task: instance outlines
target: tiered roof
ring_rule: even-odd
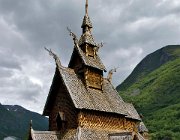
[[[81,28],[84,28],[82,27],[89,26],[87,27],[92,28],[93,27],[91,22],[90,19],[90,18],[86,12],[86,16],[85,14]]]
[[[104,130],[94,129],[84,128],[78,127],[78,129],[74,129],[68,130],[62,137],[59,132],[51,131],[36,131],[32,129],[31,128],[31,132],[32,140],[67,140],[114,140],[114,138],[118,139],[119,140],[124,140],[126,137],[126,140],[129,138],[130,139],[131,139],[135,136],[138,140],[146,140],[138,133],[134,134],[130,132],[125,131],[121,132],[113,131]]]
[[[57,70],[55,76],[58,76],[63,79],[64,84],[66,87],[76,109],[84,109],[100,111],[120,114],[132,119],[141,120],[137,112],[132,104],[126,103],[124,102],[110,82],[105,78],[103,80],[103,86],[102,91],[97,90],[89,88],[86,87],[82,81],[74,71],[74,69],[64,67],[59,64],[57,64]],[[52,101],[56,95],[52,92],[55,85],[53,84],[52,85],[47,100],[44,110],[43,115],[49,115],[50,108]],[[53,79],[57,78],[58,77],[56,77]],[[52,82],[55,83],[54,81]]]
[[[111,83],[107,78],[102,78],[102,89],[97,89],[86,86],[86,84],[78,74],[73,68],[74,60],[77,56],[81,59],[83,66],[88,66],[88,68],[93,68],[102,72],[107,70],[106,69],[97,53],[99,47],[97,43],[95,43],[94,39],[91,33],[92,24],[88,15],[88,0],[86,0],[86,13],[83,20],[82,26],[83,30],[83,33],[78,41],[76,36],[71,32],[69,33],[73,36],[74,44],[74,48],[73,53],[71,57],[70,62],[68,67],[63,67],[60,62],[59,58],[53,52],[49,51],[54,58],[56,63],[56,70],[50,90],[46,103],[44,108],[43,115],[50,116],[51,108],[57,96],[58,92],[54,92],[57,87],[59,86],[57,81],[61,81],[63,85],[67,92],[67,96],[71,98],[74,108],[80,111],[80,110],[93,111],[119,115],[126,118],[132,119],[136,121],[141,121],[141,118],[132,104],[124,102],[122,98],[121,98],[116,90]],[[35,131],[31,128],[30,135],[32,140],[75,140],[73,139],[82,140],[93,140],[104,139],[104,140],[113,138],[114,136],[120,140],[128,136],[131,140],[135,134],[138,140],[145,140],[139,133],[134,134],[130,132],[124,131],[114,131],[99,129],[81,128],[80,126],[76,129],[71,129],[66,132],[62,135],[58,132],[54,131]],[[93,47],[95,50],[95,56],[91,57],[87,56],[81,47],[87,46],[85,45]],[[141,124],[141,128],[145,129],[144,128]]]
[[[85,66],[89,66],[100,70],[106,71],[106,69],[101,60],[99,56],[96,51],[96,55],[93,57],[88,57],[85,53],[80,47],[81,46],[85,44],[87,44],[91,45],[96,48],[95,50],[98,50],[99,46],[95,41],[91,32],[91,28],[93,27],[87,12],[88,5],[86,0],[86,13],[84,17],[83,22],[81,27],[83,28],[83,33],[80,38],[79,41],[76,37],[77,42],[75,44],[73,52],[69,63],[69,68],[73,62],[73,60],[75,56],[76,52],[82,60],[82,61]]]
[[[78,44],[75,44],[74,48],[73,53],[70,60],[68,68],[69,66],[70,68],[73,62],[73,58],[74,59],[76,53],[79,55],[84,65],[88,66],[104,71],[106,71],[106,69],[99,56],[98,57],[98,53],[95,57],[90,57],[86,56],[86,55],[79,46]]]
[[[148,132],[148,130],[144,123],[141,121],[138,127],[138,131],[142,133],[144,132]]]
[[[91,33],[87,32],[83,33],[85,34],[82,34],[79,40],[79,46],[80,46],[86,43],[89,44],[94,45],[92,46],[97,47],[97,44],[95,42],[93,37]]]
[[[60,140],[60,133],[55,131],[34,131],[31,127],[30,132],[30,136],[31,138],[29,139],[36,140]]]

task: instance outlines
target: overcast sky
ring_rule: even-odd
[[[42,113],[43,109],[49,90],[55,70],[55,65],[54,61],[44,49],[44,46],[53,50],[60,58],[63,65],[67,67],[73,48],[73,42],[66,29],[67,25],[79,37],[82,32],[80,28],[85,11],[85,0],[0,0],[0,103],[5,104],[18,104],[28,109]],[[180,0],[89,0],[89,15],[93,24],[93,32],[96,42],[104,42],[104,47],[100,49],[99,53],[102,60],[108,70],[115,67],[119,67],[118,72],[115,73],[113,77],[113,83],[115,87],[122,82],[132,71],[135,66],[148,54],[160,48],[169,44],[180,44]]]

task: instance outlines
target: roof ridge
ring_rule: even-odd
[[[58,131],[39,131],[33,130],[33,133],[40,134],[42,133],[45,134],[43,133],[50,134],[48,133],[53,134],[60,134],[60,132]]]

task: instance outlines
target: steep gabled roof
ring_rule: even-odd
[[[86,26],[89,26],[87,27],[92,28],[93,27],[89,17],[88,14],[86,14],[83,19],[83,21],[81,27],[82,28]]]
[[[141,132],[148,132],[148,130],[144,123],[144,122],[141,121],[138,127],[138,131]]]
[[[97,44],[96,44],[92,35],[90,32],[84,32],[86,33],[82,34],[79,40],[79,46],[80,46],[86,43],[89,44],[94,45],[92,46],[97,47]]]
[[[114,131],[99,129],[95,129],[83,128],[79,127],[76,129],[69,129],[69,130],[64,133],[66,134],[61,135],[59,132],[55,131],[36,131],[31,128],[30,136],[32,140],[67,140],[112,140],[110,139],[114,140],[114,138],[118,139],[119,140],[124,140],[126,137],[126,140],[128,140],[130,137],[132,140],[133,136],[132,132],[124,131]],[[137,140],[144,140],[144,139],[141,134],[137,133],[136,134]]]
[[[122,99],[118,94],[118,93],[112,85],[108,80],[104,78],[103,80],[103,84],[102,91],[97,90],[89,88],[87,88],[81,80],[76,74],[73,69],[69,68],[66,68],[59,65],[57,65],[57,69],[56,73],[60,73],[55,75],[62,79],[61,83],[62,82],[63,82],[70,96],[75,107],[75,108],[80,109],[84,109],[100,111],[120,114],[133,119],[140,120],[140,118],[138,114],[132,105],[125,103]],[[49,108],[55,98],[56,94],[52,92],[55,87],[57,86],[55,81],[54,80],[50,90],[44,110],[43,115],[49,115]],[[58,77],[54,78],[55,79]],[[128,110],[131,109],[130,111]]]
[[[138,140],[147,140],[138,132],[136,135]]]
[[[137,119],[137,120],[141,120],[139,115],[135,108],[134,108],[133,104],[129,103],[125,103],[125,110],[127,110],[128,116],[127,114],[126,118]]]
[[[68,31],[70,31],[70,35],[73,37],[74,43],[75,44],[74,47],[73,53],[70,60],[69,65],[70,68],[72,64],[74,59],[76,59],[75,55],[77,51],[77,53],[82,60],[83,64],[87,66],[91,67],[104,71],[106,71],[106,69],[97,53],[98,50],[100,46],[96,43],[95,42],[93,37],[91,33],[92,24],[88,15],[88,1],[86,1],[86,7],[85,9],[86,13],[84,17],[83,22],[81,27],[83,28],[83,33],[80,38],[79,41],[77,38],[75,34],[71,32],[71,30],[68,29]],[[93,48],[96,54],[94,57],[90,57],[86,56],[85,52],[82,51],[82,48],[85,47],[84,44],[88,44],[92,47],[95,47]]]
[[[95,57],[90,57],[86,56],[86,55],[80,48],[78,44],[77,43],[74,47],[73,53],[70,60],[68,68],[69,66],[70,68],[72,64],[70,63],[73,63],[74,56],[76,52],[77,52],[77,53],[82,60],[82,61],[84,65],[92,67],[98,69],[105,71],[106,71],[106,69],[101,60],[99,56],[98,57],[98,53]]]
[[[86,0],[85,9],[85,15],[83,19],[83,22],[81,27],[84,28],[86,26],[90,28],[92,28],[92,24],[88,15],[88,0]]]
[[[123,132],[119,133],[115,133],[109,134],[109,140],[132,140],[133,139],[133,135],[132,132]]]
[[[60,133],[55,131],[35,131],[31,128],[30,136],[32,140],[59,140],[60,138]]]
[[[79,139],[82,140],[130,140],[130,138],[133,138],[133,136],[131,132],[123,131],[125,132],[121,131],[113,131],[109,130],[97,129],[81,128],[80,127],[77,134],[79,134]],[[117,137],[114,139],[110,136],[113,136],[114,135],[118,136],[118,139],[117,138]]]

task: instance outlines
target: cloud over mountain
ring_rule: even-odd
[[[0,102],[7,104],[18,104],[35,111],[42,112],[43,107],[49,90],[55,67],[54,62],[47,52],[44,51],[44,46],[50,48],[59,55],[63,65],[67,66],[73,49],[72,39],[70,38],[66,29],[67,25],[69,27],[79,36],[81,35],[81,28],[80,28],[84,14],[84,0],[76,1],[78,0],[30,0],[20,0],[16,1],[8,0],[0,0],[0,77]],[[89,15],[93,24],[93,34],[97,42],[104,41],[104,47],[100,49],[100,55],[104,64],[106,65],[107,69],[115,67],[119,67],[118,72],[114,74],[114,84],[116,85],[123,81],[141,59],[149,53],[154,51],[168,44],[179,44],[180,30],[180,19],[178,18],[180,15],[180,2],[177,0],[153,0],[149,1],[139,0],[129,0],[125,1],[117,0],[105,0],[107,1],[99,0],[98,1],[92,0],[89,3]]]

